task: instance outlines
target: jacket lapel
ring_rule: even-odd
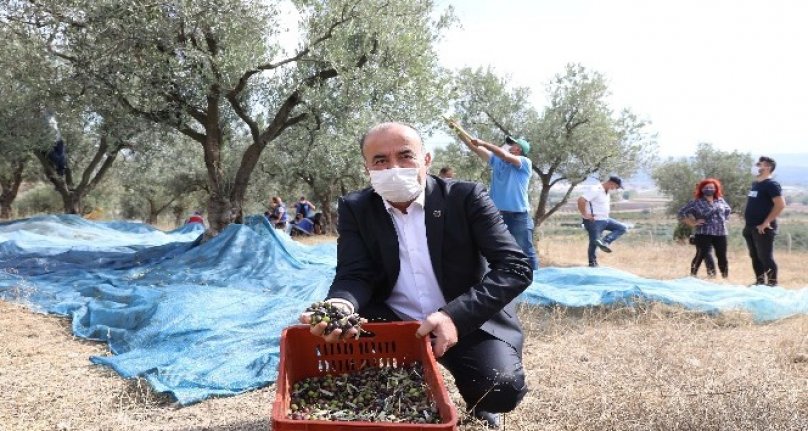
[[[445,209],[445,201],[442,188],[438,185],[436,180],[432,176],[427,176],[426,194],[425,203],[425,217],[426,233],[430,257],[433,269],[439,285],[443,290],[442,254],[444,222],[446,218]]]

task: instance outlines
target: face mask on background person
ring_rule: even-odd
[[[423,187],[418,181],[418,168],[392,168],[381,170],[370,170],[370,180],[374,191],[387,201],[397,203],[408,202],[417,198],[423,191]]]
[[[703,195],[709,197],[714,196],[716,191],[717,190],[713,189],[703,188],[702,191]]]
[[[509,152],[511,145],[507,144],[503,144],[501,147],[505,152]]]

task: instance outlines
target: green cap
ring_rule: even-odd
[[[529,142],[521,138],[514,138],[507,135],[505,139],[506,143],[518,145],[522,151],[522,155],[525,156],[529,153],[531,146]]]

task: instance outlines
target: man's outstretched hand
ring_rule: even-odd
[[[458,340],[457,328],[449,315],[441,311],[439,311],[429,315],[421,324],[416,333],[417,337],[429,336],[430,333],[435,335],[434,341],[432,339],[433,352],[436,358],[442,357],[448,349],[457,344]]]
[[[312,312],[302,312],[299,317],[299,322],[311,326],[310,331],[313,335],[323,337],[326,342],[336,342],[346,338],[356,338],[359,334],[359,329],[353,327],[344,333],[340,328],[335,329],[326,335],[325,333],[328,323],[322,321],[312,326]],[[333,305],[342,309],[347,314],[353,313],[352,309],[341,302],[331,301],[327,301]]]

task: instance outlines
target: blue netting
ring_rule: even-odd
[[[270,227],[263,216],[250,216],[244,225],[231,225],[213,240],[200,245],[201,225],[191,224],[167,233],[139,223],[119,222],[93,223],[74,216],[47,216],[0,224],[0,299],[25,302],[38,311],[72,316],[73,330],[80,337],[108,342],[114,356],[90,358],[93,362],[110,366],[125,377],[143,376],[159,391],[170,392],[184,405],[215,395],[231,395],[272,383],[277,374],[280,329],[295,322],[298,314],[306,305],[325,296],[334,274],[336,245],[303,246]],[[707,312],[735,309],[746,310],[762,321],[808,312],[808,288],[793,290],[779,288],[726,286],[690,279],[669,281],[649,280],[616,270],[579,268],[547,269],[536,271],[534,283],[521,300],[542,305],[557,304],[578,307],[634,301],[638,298],[675,304]]]

